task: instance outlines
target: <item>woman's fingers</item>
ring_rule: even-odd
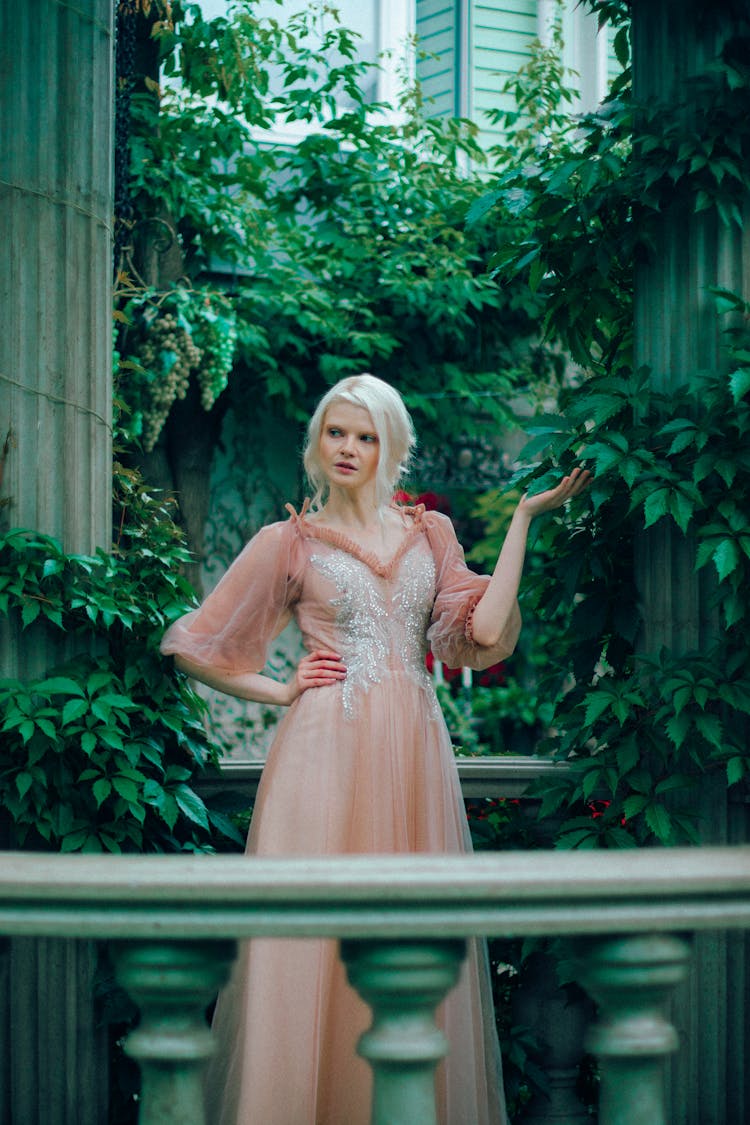
[[[588,486],[592,479],[592,473],[587,469],[577,468],[573,470],[568,478],[568,486],[570,490],[570,495],[576,495],[582,491]]]
[[[553,488],[532,496],[525,495],[521,502],[531,514],[540,514],[554,509],[561,506],[574,497],[585,491],[593,479],[590,470],[577,468],[564,477],[558,485]]]
[[[314,650],[300,661],[297,671],[297,679],[301,690],[305,690],[311,687],[326,686],[342,680],[346,675],[346,668],[339,654],[328,650]]]

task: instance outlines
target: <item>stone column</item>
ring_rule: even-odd
[[[111,388],[111,349],[112,107],[113,103],[112,0],[87,0],[75,4],[52,0],[30,0],[0,5],[0,212],[3,218],[3,236],[0,240],[0,293],[4,325],[0,337],[0,449],[10,437],[4,463],[3,494],[8,500],[5,521],[59,536],[68,550],[85,552],[108,543],[110,526]]]
[[[58,537],[68,551],[87,552],[109,544],[111,495],[111,277],[113,65],[113,0],[11,0],[0,4],[0,299],[2,311],[0,354],[0,526],[22,526]],[[3,1056],[4,1088],[11,1091],[10,1121],[22,1125],[105,1125],[101,1071],[107,1055],[97,1054],[91,988],[97,953],[89,943],[13,941],[8,1009],[3,1013],[10,1053]],[[42,628],[22,634],[0,619],[0,674],[29,678],[44,672],[58,655]]]
[[[650,259],[637,268],[635,300],[635,367],[649,366],[654,390],[667,395],[699,369],[720,369],[726,363],[721,346],[722,323],[718,320],[710,287],[719,286],[747,295],[750,260],[747,230],[723,226],[712,209],[695,214],[689,198],[665,210],[659,222]],[[683,1125],[725,1125],[746,1119],[750,1104],[744,1082],[747,1032],[727,1037],[727,1027],[746,1028],[741,1014],[742,997],[731,983],[747,975],[747,939],[728,941],[722,936],[703,934],[696,938],[693,968],[688,984],[678,992],[674,1021],[686,1033],[672,1073],[672,1119]],[[710,6],[694,0],[633,0],[634,90],[637,104],[684,103],[686,79],[708,71],[731,30],[733,5],[722,0]],[[637,545],[637,573],[645,620],[641,648],[652,653],[664,646],[676,655],[706,648],[720,627],[710,606],[710,569],[694,573],[694,545],[664,519],[642,534]],[[742,808],[732,813],[724,782],[720,778],[713,784],[701,784],[698,812],[704,844],[738,841],[747,828]],[[689,125],[689,97],[684,110]]]

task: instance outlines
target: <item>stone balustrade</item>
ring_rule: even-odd
[[[120,980],[139,1007],[142,1017],[126,1046],[143,1071],[140,1125],[205,1125],[199,1090],[201,1068],[212,1047],[203,1012],[229,971],[237,940],[254,936],[339,937],[350,980],[372,1007],[374,1022],[359,1046],[375,1072],[373,1125],[431,1125],[435,1120],[432,1073],[447,1046],[434,1021],[435,1009],[456,980],[467,935],[571,935],[577,939],[581,981],[598,1003],[598,1015],[587,1040],[601,1067],[600,1125],[666,1125],[661,1065],[678,1041],[666,1012],[670,992],[687,974],[692,931],[750,928],[750,847],[577,853],[544,851],[472,856],[416,856],[265,859],[236,856],[82,856],[0,853],[0,934],[110,939]]]

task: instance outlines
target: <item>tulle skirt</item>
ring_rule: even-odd
[[[465,852],[471,847],[452,748],[432,691],[404,676],[388,678],[357,698],[356,716],[347,718],[342,707],[340,685],[308,691],[298,699],[283,720],[265,766],[248,839],[247,853],[268,856]],[[206,1088],[207,1125],[369,1125],[372,1085],[370,1066],[355,1053],[358,1038],[371,1022],[369,1009],[348,984],[335,940],[256,939],[242,946],[231,980],[219,998],[213,1023],[218,1049],[207,1070]],[[472,938],[458,984],[441,1007],[440,1022],[449,1040],[449,1056],[438,1068],[436,1086],[440,1125],[506,1125],[485,944]]]

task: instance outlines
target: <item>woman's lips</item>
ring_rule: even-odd
[[[340,471],[351,472],[355,471],[355,466],[349,463],[340,462],[336,463],[334,467]]]

